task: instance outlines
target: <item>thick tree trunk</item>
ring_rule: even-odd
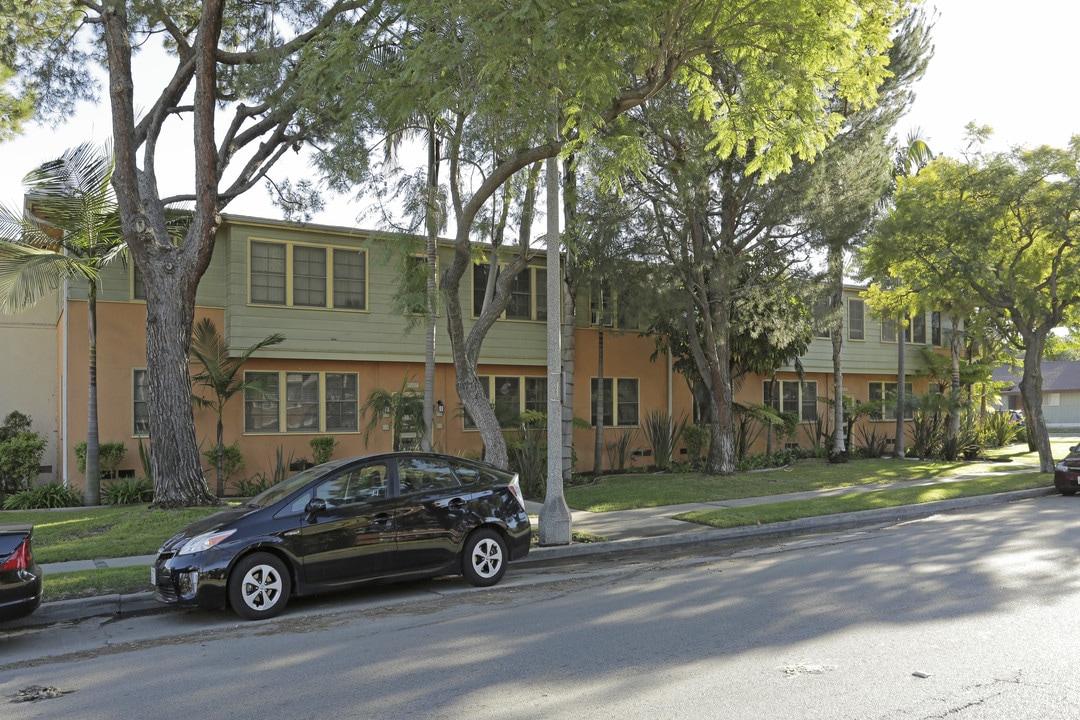
[[[1025,343],[1023,375],[1019,385],[1029,437],[1034,440],[1038,452],[1041,472],[1053,473],[1055,462],[1053,457],[1042,407],[1042,382],[1041,359],[1045,347],[1046,333],[1037,332],[1024,337]]]
[[[85,461],[85,477],[86,481],[84,501],[87,506],[95,506],[100,504],[100,452],[98,412],[97,363],[97,308],[96,301],[97,287],[96,282],[90,281],[88,285],[88,305],[87,309],[89,360],[88,369],[89,373],[88,392],[87,442]]]
[[[830,248],[828,259],[828,269],[830,281],[832,285],[831,300],[831,310],[838,318],[831,334],[832,344],[833,388],[833,444],[828,458],[833,462],[841,462],[847,460],[843,399],[843,384],[842,353],[844,322],[842,262],[842,250]]]

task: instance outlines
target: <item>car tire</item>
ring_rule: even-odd
[[[1077,490],[1072,488],[1059,488],[1060,494],[1064,496],[1074,496],[1077,492]]]
[[[490,586],[499,582],[505,572],[508,553],[505,541],[499,533],[489,528],[482,528],[476,530],[469,535],[464,545],[462,555],[462,574],[466,581],[475,586],[482,587]]]
[[[230,573],[228,583],[228,594],[231,608],[241,617],[248,620],[257,620],[270,618],[279,614],[286,606],[291,590],[291,580],[285,563],[275,555],[267,553],[254,553],[241,559]]]

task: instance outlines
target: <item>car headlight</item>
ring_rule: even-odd
[[[177,552],[177,555],[184,555],[207,550],[217,545],[235,533],[235,529],[221,530],[204,533],[193,538],[184,543]]]

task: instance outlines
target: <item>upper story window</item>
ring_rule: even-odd
[[[250,245],[249,274],[251,303],[255,304],[360,310],[366,310],[366,252],[361,250],[277,242],[252,241]]]
[[[926,319],[924,313],[920,312],[910,318],[910,330],[909,337],[911,341],[917,344],[926,344]]]
[[[931,344],[936,347],[942,346],[942,331],[941,314],[938,310],[931,313]]]
[[[546,268],[526,267],[511,280],[509,302],[503,315],[505,319],[546,321],[547,315]],[[488,264],[474,265],[473,276],[473,317],[478,317],[483,308],[490,268]]]
[[[133,373],[133,435],[137,437],[149,437],[149,416],[147,398],[147,369],[136,369]]]
[[[864,323],[865,313],[864,300],[851,298],[848,302],[848,338],[851,340],[865,340],[865,330]]]

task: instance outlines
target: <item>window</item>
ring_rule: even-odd
[[[252,303],[280,305],[286,304],[286,256],[287,246],[279,243],[270,243],[252,242],[250,248],[250,293]]]
[[[547,311],[546,272],[545,268],[527,267],[516,275],[510,282],[510,299],[503,316],[507,319],[543,321],[547,319]],[[490,265],[474,265],[473,276],[473,317],[478,317],[482,311],[490,269]]]
[[[869,382],[869,401],[880,405],[881,409],[870,413],[870,420],[896,420],[896,406],[897,382]],[[905,382],[905,397],[912,397],[912,384]],[[912,412],[910,406],[905,408],[905,420],[912,420]]]
[[[942,347],[941,321],[941,314],[938,310],[931,313],[931,344],[936,347]]]
[[[894,319],[883,319],[881,322],[881,338],[882,342],[887,342],[896,343],[898,339],[897,326],[897,321]],[[908,324],[905,328],[904,337],[905,341],[910,343],[912,340],[912,322],[909,318]]]
[[[149,418],[147,398],[147,369],[136,369],[133,373],[133,436],[144,437],[149,436]]]
[[[849,310],[848,337],[851,340],[865,340],[864,323],[864,301],[860,299],[849,299],[848,306]]]
[[[920,312],[911,317],[910,328],[908,337],[916,344],[926,344],[926,319],[924,313]]]
[[[524,380],[525,389],[524,410],[542,413],[547,414],[547,378],[526,377]]]
[[[460,483],[447,462],[440,459],[407,457],[398,459],[398,475],[401,494],[441,490],[458,486]]]
[[[515,427],[519,422],[521,414],[526,410],[534,410],[546,413],[546,399],[547,377],[497,376],[477,376],[488,399],[494,398],[494,411],[501,427]],[[474,430],[478,427],[468,412],[463,411],[464,429]]]
[[[358,428],[358,375],[354,373],[283,372],[247,372],[244,380],[249,386],[245,391],[245,433],[269,433],[288,432],[314,433],[321,432],[355,432]],[[281,386],[285,387],[285,404],[281,403]]]
[[[795,414],[801,422],[815,422],[818,416],[817,381],[810,381],[804,382],[783,380],[778,382],[778,393],[774,395],[772,381],[763,381],[763,395],[764,403],[781,412]]]
[[[366,257],[363,251],[340,249],[335,249],[333,253],[334,273],[334,292],[333,299],[335,308],[343,308],[357,310],[362,310],[366,308]]]
[[[638,378],[609,378],[605,377],[604,382],[603,416],[605,427],[618,427],[637,426],[639,422],[639,391]],[[592,378],[590,389],[590,411],[591,423],[594,427],[597,421],[596,406],[596,399],[598,388],[598,378]]]
[[[305,246],[293,246],[293,304],[297,306],[312,307],[326,307],[327,299],[326,287],[327,283],[327,257],[325,248]]]
[[[358,430],[358,378],[357,374],[327,373],[325,377],[325,393],[326,415],[325,428],[327,432],[354,432]]]
[[[252,241],[250,245],[250,301],[255,304],[359,310],[366,310],[366,251],[289,243]]]
[[[387,466],[383,463],[352,469],[321,483],[315,488],[314,497],[323,499],[332,507],[371,501],[388,496]]]

